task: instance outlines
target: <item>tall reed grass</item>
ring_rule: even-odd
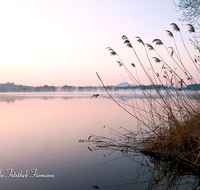
[[[173,39],[173,46],[168,48],[160,39],[154,39],[151,44],[144,42],[139,36],[135,37],[137,42],[143,47],[148,63],[144,64],[136,50],[127,36],[123,35],[122,38],[123,42],[128,48],[132,50],[137,62],[131,64],[135,72],[132,72],[115,51],[110,47],[107,48],[111,56],[116,56],[118,60],[117,62],[119,66],[124,68],[131,82],[139,86],[141,92],[145,98],[143,98],[130,86],[131,95],[135,97],[134,101],[121,101],[117,99],[107,90],[101,77],[96,73],[103,86],[111,99],[129,114],[138,120],[138,131],[134,132],[124,128],[124,132],[112,130],[116,137],[112,138],[92,135],[86,140],[82,140],[79,142],[89,142],[94,145],[89,150],[100,149],[106,149],[119,150],[122,152],[140,152],[158,158],[160,160],[169,162],[176,166],[180,165],[187,169],[192,170],[199,171],[200,167],[200,94],[199,75],[200,71],[199,66],[199,56],[195,55],[194,57],[190,54],[183,37],[180,29],[174,22],[170,25],[174,31],[179,33],[182,44],[177,44],[176,39],[171,31],[166,30],[168,36]],[[149,81],[151,88],[147,90],[141,83],[138,71],[138,66],[142,69]],[[162,46],[162,50],[169,54],[170,60],[163,58],[157,50],[155,46]],[[179,49],[180,46],[185,49],[190,62],[186,62],[181,56]],[[195,28],[189,24],[189,32],[196,36]],[[197,74],[191,74],[191,67],[195,68]],[[152,50],[155,56],[149,57]],[[159,64],[159,69],[154,65]],[[143,104],[138,104],[139,100]],[[155,96],[155,91],[158,96]],[[197,54],[199,53],[197,47]]]

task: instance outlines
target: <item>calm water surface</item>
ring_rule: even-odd
[[[103,165],[103,163],[114,158],[122,156],[119,152],[115,152],[108,156],[111,151],[98,151],[90,152],[86,145],[78,142],[81,139],[87,139],[90,134],[105,135],[109,134],[108,130],[102,128],[105,124],[117,130],[121,125],[131,129],[135,126],[133,118],[119,108],[110,100],[103,98],[91,99],[90,95],[74,95],[51,93],[19,94],[21,93],[9,94],[0,94],[0,148],[1,152],[0,157],[0,183],[2,189],[83,189],[93,189],[92,185],[104,186],[112,184],[124,183],[132,179],[137,171],[137,164],[127,158],[118,159]],[[27,173],[29,177],[19,178],[14,177],[14,172],[23,174]],[[49,174],[52,178],[36,177],[35,172],[40,175]],[[32,168],[36,170],[31,172]]]
[[[91,98],[91,94],[79,95],[60,93],[24,93],[6,94],[0,94],[0,148],[1,152],[0,157],[0,185],[2,190],[13,189],[19,190],[24,189],[58,189],[77,190],[81,189],[85,190],[94,189],[92,185],[102,187],[108,186],[107,189],[119,189],[119,186],[113,186],[113,185],[129,183],[136,177],[140,169],[139,165],[128,157],[123,156],[122,152],[100,151],[89,152],[87,145],[77,142],[81,139],[86,139],[92,134],[108,136],[110,132],[102,127],[106,125],[118,130],[122,126],[135,131],[137,125],[135,120],[121,109],[111,100],[104,98],[99,98],[95,99]],[[134,189],[132,185],[125,186],[121,189]],[[18,174],[21,172],[22,176],[18,178],[14,177],[14,173]],[[144,189],[145,185],[141,184],[135,189]],[[48,174],[49,178],[37,177],[37,175],[45,175]],[[139,155],[137,159],[142,159]],[[144,180],[148,177],[144,175]],[[24,178],[21,177],[26,174]]]

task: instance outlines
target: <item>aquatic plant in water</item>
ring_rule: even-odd
[[[125,154],[132,152],[142,153],[151,157],[154,166],[151,170],[152,177],[149,181],[148,190],[163,184],[162,182],[169,184],[168,189],[176,188],[177,182],[180,186],[183,176],[199,174],[200,164],[200,98],[199,89],[200,91],[199,78],[199,56],[191,56],[182,36],[180,28],[174,23],[171,23],[173,30],[179,33],[182,43],[190,60],[190,63],[184,61],[180,55],[179,49],[174,35],[171,31],[166,30],[169,37],[173,39],[174,47],[167,48],[163,42],[159,39],[155,39],[151,42],[156,46],[162,46],[170,58],[170,61],[163,58],[152,44],[144,43],[140,37],[136,36],[137,42],[143,46],[148,61],[148,65],[143,63],[137,52],[128,37],[123,34],[122,39],[125,45],[132,50],[138,63],[130,63],[134,69],[136,74],[133,74],[120,57],[111,47],[107,48],[111,56],[117,56],[118,60],[117,62],[119,66],[124,68],[132,83],[140,86],[141,92],[145,98],[141,98],[139,94],[130,85],[130,91],[131,95],[137,97],[132,101],[121,101],[113,97],[109,91],[105,86],[100,76],[96,73],[103,86],[111,99],[129,114],[138,120],[138,131],[134,132],[123,128],[124,132],[115,131],[109,128],[115,136],[114,138],[92,135],[86,140],[79,141],[84,142],[91,143],[89,150],[105,149],[118,150]],[[137,69],[140,66],[151,84],[151,89],[148,90],[141,84]],[[189,23],[189,32],[196,34],[195,28]],[[191,74],[191,65],[196,69],[197,77]],[[153,51],[154,55],[151,60],[149,51]],[[193,187],[198,186],[198,180],[194,181]],[[153,61],[161,66],[159,67],[154,65]],[[150,166],[147,161],[145,166]],[[153,96],[156,90],[157,96]],[[139,100],[143,104],[138,104]]]

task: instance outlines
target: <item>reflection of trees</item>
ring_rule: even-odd
[[[20,97],[16,97],[18,98],[11,96],[0,96],[0,102],[14,103],[16,99],[17,100],[21,100],[24,98]]]
[[[196,189],[200,187],[200,175],[199,170],[188,167],[184,164],[177,161],[159,157],[149,152],[145,152],[139,153],[138,148],[142,146],[142,137],[135,133],[128,131],[125,128],[126,133],[121,133],[112,129],[113,128],[107,127],[113,136],[109,137],[90,135],[87,140],[80,140],[81,143],[86,143],[90,151],[103,150],[109,150],[111,154],[116,151],[121,151],[121,157],[114,158],[97,166],[99,167],[104,164],[109,164],[109,162],[122,158],[126,157],[134,161],[138,165],[139,171],[137,175],[131,180],[124,183],[118,184],[109,184],[103,187],[101,187],[97,184],[93,186],[93,188],[100,189],[111,189],[115,188],[118,189],[149,189],[147,190],[156,189]]]
[[[59,98],[61,98],[65,100],[72,99],[91,98],[93,94],[93,92],[74,93],[72,94],[68,93],[64,94],[60,93],[61,94],[56,93],[46,94],[42,94],[35,92],[37,93],[31,93],[17,94],[7,93],[9,94],[0,93],[0,102],[3,102],[12,103],[16,101],[21,101],[27,99],[36,99],[51,100]],[[126,102],[133,99],[137,99],[139,97],[133,96],[135,95],[129,93],[126,91],[120,91],[120,90],[114,93],[113,96],[114,97],[120,101],[125,102]],[[108,94],[102,94],[97,98],[110,98],[106,95]],[[145,97],[143,94],[139,94],[140,98],[140,99],[144,99]],[[159,98],[155,91],[154,97],[157,98]]]
[[[52,95],[54,94],[50,95],[35,94],[33,95],[30,94],[26,95],[27,94],[20,95],[4,94],[0,94],[0,102],[13,103],[16,101],[20,101],[28,99],[33,99],[50,100],[58,99],[60,98],[64,100],[75,99],[80,99],[85,98],[87,99],[91,98],[91,94],[81,95],[61,95],[63,94],[59,95],[58,94]],[[101,96],[100,98],[106,98],[102,96]]]

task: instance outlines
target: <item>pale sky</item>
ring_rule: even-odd
[[[111,57],[105,47],[112,47],[129,66],[133,61],[136,65],[134,54],[123,44],[122,35],[127,35],[133,43],[136,50],[140,52],[141,46],[136,41],[135,36],[140,36],[146,43],[151,43],[153,39],[159,38],[169,46],[172,41],[164,31],[168,29],[173,31],[170,23],[174,22],[178,24],[187,40],[189,36],[187,32],[188,28],[180,23],[177,18],[182,14],[176,11],[172,0],[0,0],[0,83],[11,82],[18,84],[34,86],[47,85],[61,86],[66,85],[83,86],[101,85],[95,73],[97,71],[102,78],[106,85],[116,85],[124,81],[122,74],[128,81],[128,77],[121,66],[120,68],[117,63],[117,57]],[[142,83],[148,83],[142,73],[140,73]],[[142,52],[140,56],[142,59],[144,55]],[[162,48],[157,47],[162,52]]]

